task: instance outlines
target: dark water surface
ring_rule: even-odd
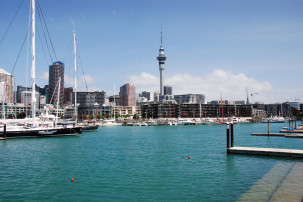
[[[235,201],[276,165],[282,162],[303,162],[298,159],[294,159],[226,154],[226,126],[222,125],[209,126],[133,127],[101,127],[97,132],[88,132],[78,136],[70,137],[11,139],[4,141],[0,141],[0,200],[19,200],[30,201],[37,200],[60,201],[109,201],[118,200],[129,201],[133,200],[142,201],[150,200],[155,201]],[[266,132],[268,124],[240,124],[235,126],[235,146],[243,146],[303,149],[303,139],[297,139],[277,137],[262,137],[250,136],[250,132]],[[276,132],[287,124],[271,124],[271,131]],[[72,177],[75,181],[71,182]]]

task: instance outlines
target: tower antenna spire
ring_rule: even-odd
[[[162,40],[162,23],[161,26],[161,47],[163,45]]]
[[[165,63],[166,57],[164,54],[164,50],[162,42],[162,23],[161,25],[161,45],[159,51],[159,57],[158,55],[157,59],[159,62],[160,79],[160,95],[164,95],[164,81],[163,76]]]

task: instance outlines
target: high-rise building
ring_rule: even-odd
[[[0,82],[3,82],[4,88],[0,88],[2,89],[0,93],[1,94],[0,96],[3,96],[5,93],[5,97],[4,101],[6,104],[9,103],[13,103],[14,91],[13,93],[14,87],[14,76],[13,76],[7,72],[3,69],[0,68]],[[6,92],[1,92],[4,91]]]
[[[148,99],[146,100],[150,100],[151,96],[150,97],[150,92],[143,91],[143,92],[139,94],[139,97],[144,97]]]
[[[71,95],[73,91],[73,88],[71,87],[67,88],[64,88],[64,100],[63,104],[70,104],[71,102]]]
[[[161,30],[161,45],[159,51],[159,57],[158,55],[157,59],[159,62],[160,79],[160,95],[163,95],[164,91],[164,86],[163,88],[164,82],[164,78],[162,77],[164,77],[163,73],[164,75],[164,71],[166,56],[164,54],[164,50],[162,40],[162,27]]]
[[[154,92],[154,101],[156,101],[156,102],[160,100],[160,96],[159,92],[155,91],[157,92]]]
[[[98,111],[100,110],[105,103],[105,94],[107,94],[103,91],[79,91],[78,90],[77,95],[78,115],[85,115],[92,114],[95,112],[96,108],[96,103],[98,107]],[[75,94],[76,93],[72,92],[71,97],[71,104],[74,105],[75,105]]]
[[[120,100],[119,95],[112,95],[114,96],[109,96],[108,98],[110,103],[111,103],[116,106],[120,105],[119,104],[119,98]]]
[[[136,95],[135,86],[132,84],[127,83],[121,87],[120,86],[119,98],[120,96],[119,102],[120,106],[136,106]]]
[[[164,86],[164,95],[172,95],[172,86]]]
[[[32,91],[25,91],[21,92],[21,103],[23,103],[25,107],[30,107],[32,102]],[[40,94],[39,92],[35,92],[36,103],[35,101],[36,110],[37,109],[39,109],[40,101]]]
[[[201,94],[184,94],[182,95],[174,95],[174,98],[177,102],[179,104],[187,103],[188,104],[204,104],[205,102],[205,95]],[[214,104],[218,104],[216,103],[211,103]]]
[[[53,65],[49,66],[49,86],[48,99],[50,104],[56,104],[58,99],[59,81],[60,77],[61,78],[60,85],[59,100],[59,104],[62,105],[64,97],[64,63],[60,62],[62,61],[56,61],[58,62],[54,62]]]

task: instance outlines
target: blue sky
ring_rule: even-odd
[[[134,83],[137,89],[137,93],[143,90],[154,92],[159,90],[159,70],[157,58],[160,42],[160,28],[162,23],[163,31],[163,44],[167,58],[164,72],[165,84],[172,85],[174,94],[187,93],[205,93],[207,101],[221,98],[233,100],[246,100],[246,85],[250,93],[259,93],[249,98],[253,101],[269,103],[298,99],[303,100],[303,91],[301,81],[303,73],[303,1],[299,0],[199,0],[164,0],[160,1],[136,0],[125,1],[121,0],[64,0],[39,0],[58,59],[66,63],[65,74],[66,87],[71,86],[73,74],[73,52],[72,48],[73,30],[76,30],[78,48],[89,89],[105,90],[109,95],[113,93],[114,84],[118,92],[118,87],[127,82]],[[25,0],[4,40],[0,45],[0,67],[11,73],[28,26],[29,0]],[[1,0],[0,15],[0,39],[2,38],[9,24],[22,0]],[[36,76],[38,85],[42,86],[48,83],[47,77],[48,67],[51,62],[49,58],[44,56],[39,37],[36,39],[37,62]],[[22,51],[14,73],[17,85],[30,85],[30,71],[26,76],[26,44]],[[78,76],[80,85],[84,90],[83,75],[79,62]],[[37,28],[42,41],[44,40],[39,19],[37,19]],[[44,50],[48,57],[48,52],[44,43]]]

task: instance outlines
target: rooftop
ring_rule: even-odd
[[[0,74],[1,74],[12,75],[10,74],[3,69],[0,68]]]

